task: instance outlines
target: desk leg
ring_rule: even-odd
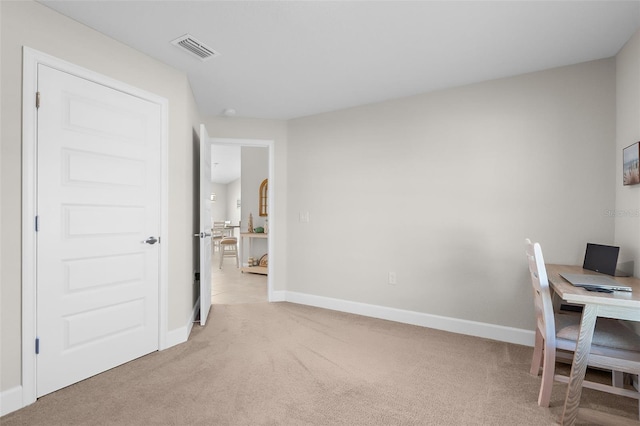
[[[580,402],[583,381],[585,376],[597,315],[597,306],[591,305],[584,305],[579,335],[573,360],[569,382],[566,395],[562,421],[562,425],[574,425],[576,421]]]

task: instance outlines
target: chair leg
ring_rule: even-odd
[[[534,350],[532,358],[531,364],[530,375],[538,376],[542,360],[544,340],[541,333],[539,329],[536,329],[535,338]]]
[[[628,376],[630,383],[633,389],[634,389],[640,393],[640,383],[638,383],[640,380],[640,375],[627,374],[626,376]],[[640,396],[638,399],[638,403],[639,407],[638,412],[639,420],[640,418]]]
[[[542,407],[548,407],[549,405],[555,372],[556,348],[549,346],[545,340],[544,351],[544,356],[542,378],[540,391],[538,401],[538,405]]]
[[[613,387],[622,388],[624,387],[624,373],[619,371],[612,371],[612,385]]]
[[[223,261],[225,255],[230,256],[235,256],[236,262],[236,267],[239,267],[239,263],[238,248],[237,244],[230,244],[226,243],[224,244],[220,244],[220,258],[219,269],[222,269]]]

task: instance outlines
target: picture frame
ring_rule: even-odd
[[[640,142],[637,142],[623,149],[623,186],[640,184]]]

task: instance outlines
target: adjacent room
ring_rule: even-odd
[[[128,1],[0,0],[1,167],[0,266],[0,424],[623,424],[638,421],[640,266],[640,185],[637,178],[640,135],[640,1],[408,1]],[[572,286],[558,274],[582,270],[587,243],[618,248],[614,280],[629,284],[632,291],[596,292]],[[624,327],[623,347],[597,354],[603,323]],[[572,336],[561,335],[560,313],[571,324]],[[630,355],[622,362],[609,362],[622,352]],[[231,162],[235,170],[217,176]]]
[[[211,146],[211,208],[212,236],[214,247],[212,251],[211,264],[212,304],[225,304],[267,302],[267,270],[263,265],[268,262],[267,243],[263,236],[268,234],[268,218],[265,207],[260,208],[260,201],[265,199],[261,195],[261,190],[266,191],[265,180],[268,180],[268,164],[267,149],[262,147],[241,146],[242,140],[235,144],[225,144],[219,141]],[[261,232],[248,232],[251,220],[251,231],[261,230]],[[259,238],[251,238],[253,233]]]

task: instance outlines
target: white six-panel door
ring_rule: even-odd
[[[37,156],[38,160],[37,193],[38,228],[37,235],[37,336],[39,340],[39,353],[37,357],[37,395],[41,396],[158,349],[159,319],[158,312],[160,251],[158,242],[160,229],[161,113],[159,105],[40,64],[38,68],[38,90],[40,94],[40,106],[37,113]]]

